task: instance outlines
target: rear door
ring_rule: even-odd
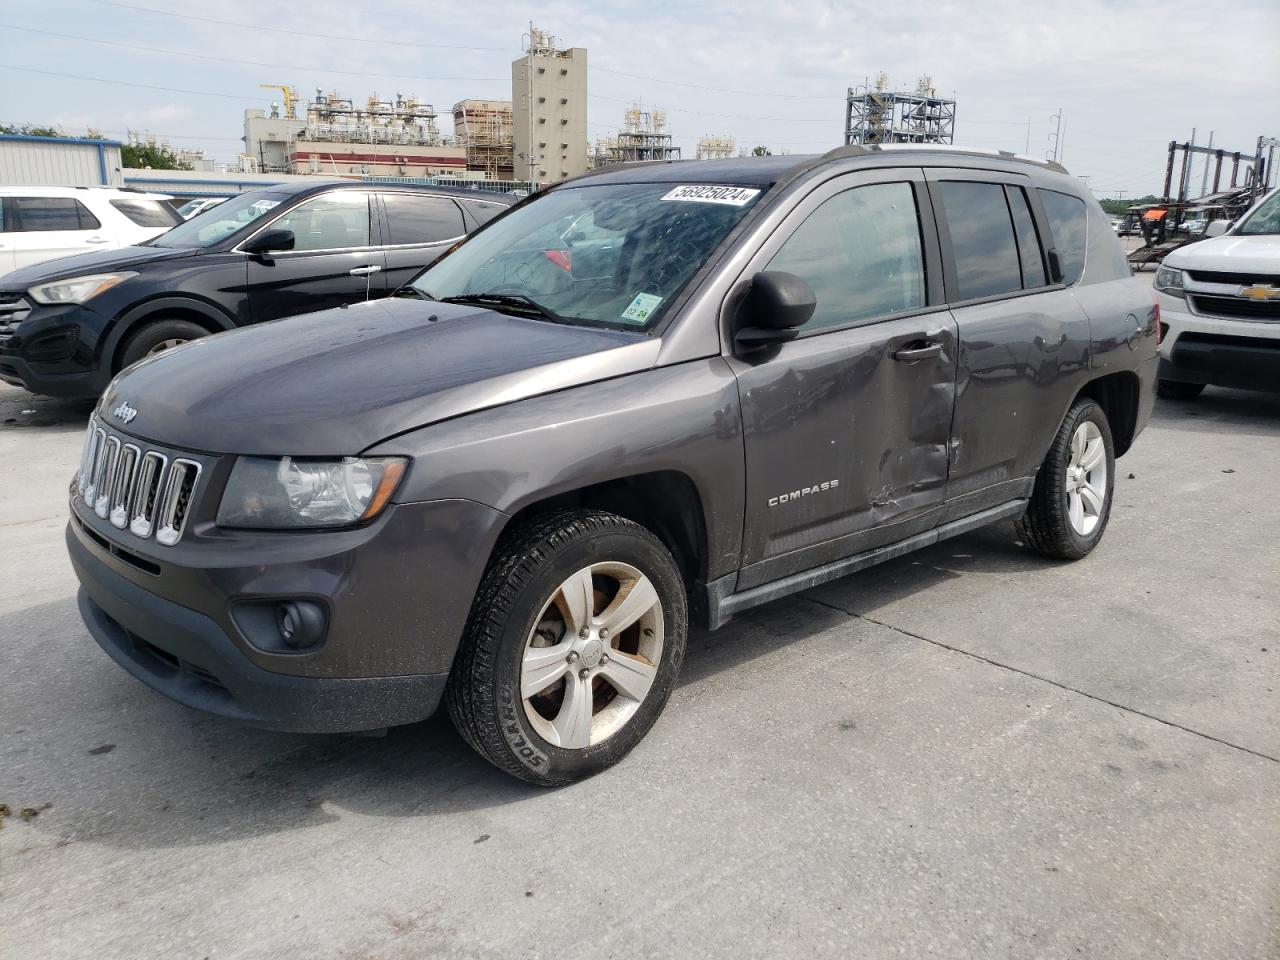
[[[373,193],[355,190],[337,190],[307,199],[263,226],[259,231],[273,229],[293,231],[296,243],[292,250],[247,257],[247,283],[249,308],[253,323],[313,312],[386,294],[384,254],[378,245],[373,222]]]
[[[962,515],[1029,494],[1031,483],[1064,412],[1090,363],[1089,320],[1062,284],[1052,282],[1049,275],[1050,234],[1035,190],[1027,177],[1013,172],[929,169],[929,188],[937,211],[947,294],[960,334],[948,496],[951,515]]]
[[[5,244],[12,244],[15,267],[22,267],[62,257],[103,249],[110,249],[119,245],[115,232],[105,225],[78,198],[47,196],[10,196],[7,200],[8,219],[14,232]]]
[[[386,289],[390,292],[408,282],[467,232],[461,207],[453,198],[443,195],[407,191],[382,193],[381,200],[385,214]]]
[[[936,525],[945,499],[956,355],[956,326],[943,301],[936,234],[922,172],[913,168],[848,174],[819,186],[795,208],[748,267],[745,277],[764,269],[795,273],[813,286],[819,306],[798,338],[770,350],[730,358],[738,379],[745,438],[747,504],[739,591],[920,532]]]

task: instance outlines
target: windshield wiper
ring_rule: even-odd
[[[441,298],[441,302],[461,304],[494,305],[518,309],[524,312],[532,311],[544,319],[554,323],[569,324],[573,322],[526,295],[518,294],[483,293],[461,295]]]
[[[410,284],[406,284],[392,293],[391,296],[396,297],[405,297],[411,295],[430,302],[434,302],[435,298]]]

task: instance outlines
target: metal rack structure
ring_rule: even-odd
[[[849,87],[846,103],[845,144],[910,143],[952,144],[954,140],[956,100],[939,97],[930,76],[919,77],[915,91],[889,91],[887,73],[880,72],[874,86]]]

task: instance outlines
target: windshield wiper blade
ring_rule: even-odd
[[[435,298],[410,284],[406,284],[390,294],[395,297],[404,297],[410,295],[430,302],[434,302]]]
[[[565,324],[572,323],[569,319],[524,294],[481,293],[461,295],[441,298],[441,302],[480,305],[492,304],[526,310],[531,310],[550,322]]]

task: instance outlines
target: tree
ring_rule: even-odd
[[[74,138],[80,136],[79,134],[70,134],[59,128],[37,126],[26,124],[22,125],[6,124],[0,123],[0,135],[15,135],[36,136],[58,138]],[[85,132],[84,137],[91,139],[103,139],[101,131],[88,127]]]
[[[1114,198],[1101,199],[1100,203],[1104,211],[1110,216],[1122,216],[1128,212],[1130,206],[1159,203],[1159,198],[1151,195],[1145,197],[1120,199]]]
[[[121,155],[123,166],[127,168],[145,168],[165,170],[191,170],[191,164],[182,162],[172,150],[164,146],[139,143],[121,146]]]
[[[768,156],[772,155],[770,150],[765,145],[758,145],[753,148],[751,152],[753,156]]]

